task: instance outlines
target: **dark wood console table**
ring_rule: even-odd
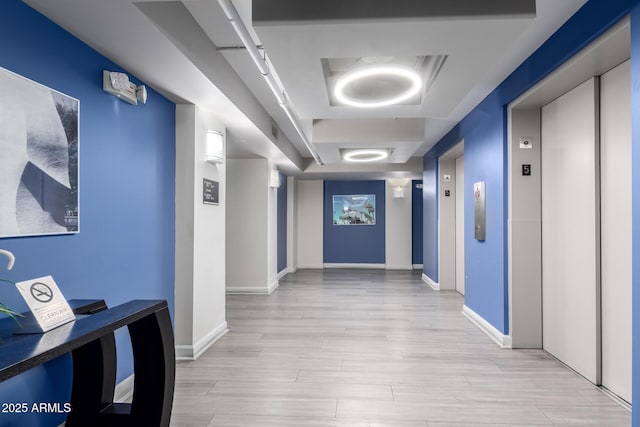
[[[15,322],[9,318],[0,321],[0,382],[71,351],[73,362],[73,385],[70,403],[71,409],[66,422],[66,427],[81,426],[116,426],[120,427],[137,426],[168,426],[171,414],[175,379],[175,355],[173,331],[166,301],[135,300],[109,309],[103,301],[86,300],[70,300],[70,305],[78,317],[75,321],[43,334],[21,335],[11,335],[16,328]],[[131,404],[113,402],[116,378],[116,352],[114,330],[124,326],[128,328],[132,344],[134,364],[134,392]]]

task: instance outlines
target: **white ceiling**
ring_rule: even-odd
[[[262,22],[253,29],[251,22],[251,0],[233,0],[257,43],[262,44],[309,138],[317,147],[325,163],[340,162],[339,149],[346,147],[381,147],[394,149],[384,174],[392,173],[395,166],[422,155],[471,110],[579,8],[586,0],[536,0],[536,17],[407,19],[403,20],[358,20],[318,22]],[[230,138],[228,154],[233,157],[268,157],[287,172],[321,174],[322,167],[309,168],[299,157],[311,157],[244,49],[216,50],[216,47],[232,47],[241,44],[215,0],[161,1],[101,0],[23,0],[175,102],[191,102],[216,113],[227,127]],[[440,74],[420,104],[368,109],[329,105],[321,58],[350,58],[366,56],[403,56],[448,54]],[[288,138],[279,141],[270,136],[269,115]],[[350,171],[370,174],[370,167],[341,165],[341,178]],[[383,139],[375,129],[385,129],[394,119],[407,120],[408,130],[399,125],[385,130]],[[404,168],[415,167],[414,175],[419,173],[421,162],[411,161]],[[168,19],[180,12],[184,19]],[[329,176],[334,168],[326,167]]]

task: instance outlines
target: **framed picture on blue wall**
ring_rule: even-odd
[[[375,195],[369,194],[367,195],[333,195],[333,225],[376,225],[376,206]]]
[[[79,101],[66,95],[4,69],[0,69],[0,149],[0,237],[24,236],[77,233],[79,229],[78,190]]]

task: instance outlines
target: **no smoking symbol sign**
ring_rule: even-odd
[[[53,298],[53,292],[51,288],[47,285],[40,282],[33,283],[30,288],[30,291],[33,298],[42,303],[46,303],[50,302]]]

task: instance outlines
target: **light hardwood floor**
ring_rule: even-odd
[[[590,383],[541,350],[503,350],[461,315],[463,297],[455,292],[435,292],[422,283],[419,272],[350,270],[302,270],[281,279],[279,288],[269,296],[227,295],[227,316],[231,331],[195,362],[178,362],[172,426],[281,427],[301,426],[358,427],[371,426],[424,427],[574,425],[606,427],[630,426],[630,413],[607,397]]]

